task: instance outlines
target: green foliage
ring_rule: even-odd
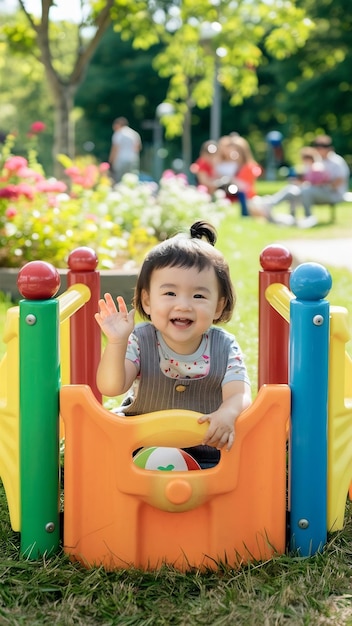
[[[61,551],[55,556],[46,555],[40,561],[29,561],[19,556],[20,536],[11,530],[4,488],[0,487],[0,622],[12,626],[62,625],[67,626],[193,626],[226,625],[255,626],[351,626],[352,510],[351,503],[347,503],[344,529],[331,535],[322,553],[303,560],[292,554],[277,555],[268,562],[247,564],[236,570],[220,563],[217,571],[179,573],[170,566],[146,573],[133,568],[111,572],[98,568],[88,570],[70,561]],[[231,205],[231,211],[220,224],[218,246],[228,259],[239,300],[229,330],[234,331],[244,350],[252,380],[255,387],[258,343],[258,283],[259,255],[267,244],[284,242],[289,247],[290,239],[321,239],[345,237],[352,229],[352,215],[350,206],[341,204],[338,209],[337,223],[333,225],[323,223],[327,215],[323,206],[319,210],[323,220],[320,226],[307,232],[278,226],[257,220],[240,217],[236,206]],[[329,267],[333,277],[333,287],[329,298],[332,304],[351,308],[352,296],[351,272],[342,268]],[[258,189],[262,195],[277,190],[278,183],[259,182]],[[0,302],[0,326],[3,330],[3,313],[8,304]],[[170,178],[170,187],[176,182]]]
[[[95,144],[95,155],[101,160],[107,158],[111,134],[111,122],[117,114],[125,114],[133,126],[142,134],[146,166],[148,172],[148,145],[152,140],[152,130],[143,128],[143,121],[153,121],[157,105],[167,97],[174,103],[175,114],[163,120],[167,127],[167,138],[173,138],[171,159],[179,154],[179,141],[175,139],[185,130],[184,117],[192,111],[192,126],[195,157],[202,142],[209,135],[209,106],[213,100],[214,54],[218,47],[224,48],[228,55],[219,59],[219,79],[222,86],[222,134],[236,130],[248,138],[258,159],[265,164],[265,134],[275,128],[282,130],[288,160],[292,162],[299,147],[311,140],[315,132],[327,132],[333,136],[335,146],[352,165],[352,117],[350,109],[351,85],[350,77],[351,57],[351,13],[349,0],[298,0],[290,2],[231,3],[224,0],[216,3],[205,0],[176,2],[115,0],[110,17],[120,33],[106,33],[76,101],[81,109],[73,111],[72,119],[77,120],[77,150],[81,154],[88,139]],[[42,137],[39,153],[47,171],[52,170],[53,107],[58,105],[59,98],[52,98],[41,65],[26,52],[31,48],[32,35],[22,11],[15,15],[18,31],[16,37],[12,19],[0,17],[0,22],[10,34],[6,44],[4,36],[0,42],[0,130],[4,133],[19,131],[17,153],[23,154],[21,142],[29,118],[48,119],[48,133]],[[87,48],[87,30],[76,37],[72,24],[64,23],[58,35],[59,24],[51,24],[50,37],[56,69],[62,71],[62,85],[66,83],[76,47],[82,57]],[[197,23],[221,23],[222,30],[204,45],[200,41]],[[105,0],[90,2],[92,9],[81,25],[95,25],[106,4]],[[12,52],[17,38],[16,49],[22,51],[20,56],[9,52],[10,38]],[[157,54],[156,66],[161,78],[151,66]],[[146,51],[146,46],[156,41],[160,42]]]
[[[164,100],[168,82],[167,78],[160,78],[152,67],[153,57],[160,49],[160,45],[142,53],[133,48],[131,41],[122,41],[120,35],[111,28],[106,33],[92,60],[85,79],[77,92],[76,106],[81,108],[82,116],[76,123],[76,147],[78,154],[82,154],[84,142],[88,139],[94,141],[94,155],[101,160],[106,160],[110,150],[113,119],[118,115],[126,116],[132,127],[137,129],[141,135],[144,149],[142,153],[143,169],[151,173],[151,160],[148,156],[148,149],[153,139],[153,128],[148,126],[154,122],[156,108]],[[148,127],[143,127],[146,121]],[[118,67],[115,63],[118,58]]]
[[[33,52],[33,48],[35,45],[35,33],[33,29],[29,29],[25,21],[22,20],[16,24],[9,22],[2,27],[2,31],[5,36],[6,37],[11,51],[17,54],[28,54]]]
[[[108,573],[99,567],[88,570],[69,560],[61,551],[55,556],[46,556],[38,561],[28,561],[19,556],[20,542],[19,534],[11,531],[4,489],[0,485],[0,622],[14,626],[62,625],[67,626],[193,626],[226,625],[254,626],[350,626],[352,622],[351,593],[352,543],[352,503],[346,505],[345,529],[330,536],[323,552],[312,557],[301,559],[294,555],[284,554],[262,563],[243,564],[239,569],[232,569],[221,563],[216,571],[180,573],[170,566],[163,566],[157,571],[143,572],[133,568]],[[275,225],[240,217],[236,207],[219,226],[219,247],[228,258],[238,297],[232,329],[236,334],[245,352],[254,382],[257,356],[257,323],[259,254],[267,244],[285,241],[288,246],[291,238],[339,238],[352,230],[352,215],[349,207],[340,205],[336,225],[324,225],[305,233],[295,228],[279,228]],[[333,304],[350,307],[352,300],[351,272],[332,267],[333,287],[330,300]],[[262,194],[273,192],[277,183],[259,183],[259,189]]]
[[[349,104],[351,97],[350,67],[352,60],[350,41],[350,33],[352,26],[351,6],[348,0],[326,0],[322,3],[315,0],[305,0],[299,3],[303,6],[314,25],[304,47],[297,50],[289,57],[279,62],[270,55],[265,54],[263,66],[258,69],[259,87],[258,94],[246,102],[246,106],[239,109],[238,114],[245,128],[251,127],[262,133],[276,128],[280,129],[287,141],[290,160],[295,156],[298,147],[310,142],[316,133],[323,132],[332,136],[336,150],[346,156],[350,166],[352,162],[352,117]]]
[[[305,12],[290,1],[283,3],[274,1],[270,3],[239,3],[235,5],[231,0],[221,0],[215,4],[210,0],[199,0],[198,3],[184,1],[179,10],[179,27],[171,37],[167,31],[164,36],[165,48],[154,60],[154,66],[162,76],[170,76],[170,84],[166,99],[173,104],[176,114],[180,113],[180,103],[186,103],[191,110],[196,104],[199,108],[211,106],[213,97],[214,74],[229,94],[231,105],[237,105],[257,91],[256,69],[262,60],[261,46],[265,46],[274,57],[282,59],[290,55],[306,42],[313,25],[311,21],[306,19]],[[169,136],[182,133],[183,125],[175,123],[169,115],[164,121]],[[204,89],[197,88],[200,82]],[[258,21],[258,12],[260,16],[260,25]],[[217,54],[221,47],[221,55]]]
[[[108,269],[133,263],[137,266],[147,250],[158,241],[187,227],[196,219],[210,217],[216,210],[216,222],[220,222],[230,204],[221,194],[213,203],[208,194],[188,184],[185,177],[166,172],[158,188],[155,183],[141,183],[135,174],[126,174],[121,183],[113,187],[107,172],[109,168],[107,162],[97,165],[88,159],[82,159],[74,162],[65,155],[60,155],[60,161],[71,182],[69,190],[65,182],[54,179],[46,179],[32,151],[29,160],[11,154],[13,138],[9,137],[0,160],[0,265],[8,267],[19,267],[31,260],[44,260],[58,267],[67,267],[67,257],[73,249],[80,246],[90,246],[97,252],[100,268]]]

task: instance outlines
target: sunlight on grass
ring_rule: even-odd
[[[86,570],[70,561],[63,553],[31,563],[19,557],[19,536],[11,530],[4,491],[0,488],[0,623],[12,626],[46,624],[94,626],[159,626],[172,624],[176,626],[210,625],[279,626],[352,625],[351,569],[352,565],[352,504],[346,506],[346,524],[344,530],[331,535],[323,553],[310,558],[301,559],[293,555],[278,556],[267,562],[244,565],[238,571],[219,565],[219,571],[201,573],[194,571],[183,575],[170,567],[162,567],[158,572],[144,572],[134,569],[106,572],[101,568]],[[237,294],[237,304],[233,320],[227,326],[236,336],[244,352],[252,383],[256,388],[258,340],[258,288],[259,256],[264,247],[272,243],[300,239],[344,237],[352,232],[352,210],[348,207],[339,206],[337,223],[302,232],[295,228],[281,228],[263,221],[239,218],[238,206],[234,204],[233,213],[220,228],[218,245],[228,259]],[[331,266],[333,286],[329,299],[332,303],[347,307],[352,313],[352,279],[348,270]],[[0,301],[0,330],[1,338],[8,303]],[[322,220],[328,216],[322,207]]]

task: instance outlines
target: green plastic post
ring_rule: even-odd
[[[60,382],[59,363],[59,321],[58,300],[52,299],[39,301],[29,300],[21,300],[19,305],[20,309],[20,493],[21,515],[21,553],[30,559],[36,559],[42,555],[55,552],[59,546],[59,419],[59,386]]]

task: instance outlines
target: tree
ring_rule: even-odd
[[[95,2],[87,18],[84,17],[83,8],[85,3],[81,2],[82,10],[82,19],[75,27],[75,38],[70,40],[71,45],[69,50],[63,48],[60,38],[63,27],[72,29],[72,24],[51,22],[49,16],[50,10],[54,4],[53,0],[41,0],[41,17],[37,18],[27,10],[25,0],[19,0],[19,5],[30,27],[26,29],[21,16],[16,21],[8,22],[3,29],[14,51],[25,53],[32,53],[42,63],[51,94],[55,114],[53,151],[55,155],[61,152],[73,156],[74,145],[73,124],[70,116],[72,112],[75,92],[83,79],[86,68],[95,50],[111,20],[110,12],[115,0],[107,0],[103,3]],[[89,38],[84,35],[84,31],[88,26],[92,28],[93,35]]]
[[[290,59],[286,61],[283,67],[288,96],[283,103],[278,102],[280,112],[286,122],[286,129],[290,124],[290,131],[305,138],[308,143],[317,132],[324,132],[333,136],[335,148],[345,154],[349,153],[349,161],[352,165],[352,123],[351,106],[352,96],[351,73],[352,54],[351,43],[352,15],[350,0],[326,0],[322,3],[317,0],[303,0],[316,26],[304,50],[300,50]],[[273,64],[271,64],[279,91],[283,89],[283,76]]]
[[[0,132],[3,136],[14,132],[17,139],[16,149],[20,152],[27,140],[26,135],[30,128],[31,123],[37,120],[49,120],[48,126],[52,117],[43,69],[32,57],[28,56],[19,63],[17,58],[9,51],[6,41],[0,41]],[[0,29],[7,16],[0,16]],[[48,132],[52,133],[52,127]]]
[[[152,145],[156,122],[155,117],[157,106],[164,100],[168,84],[167,79],[161,79],[152,67],[153,58],[162,45],[153,46],[142,54],[132,46],[132,40],[121,41],[121,35],[109,27],[92,59],[83,82],[78,89],[74,103],[81,111],[76,124],[76,140],[77,150],[88,139],[94,143],[94,154],[100,159],[106,160],[110,150],[113,118],[122,115],[129,120],[131,126],[137,130],[142,137],[143,148],[142,155],[142,169],[151,173],[153,162]]]
[[[350,34],[352,26],[352,13],[350,0],[299,0],[315,25],[304,47],[299,49],[289,57],[279,61],[263,49],[263,63],[258,69],[258,92],[236,109],[236,119],[240,122],[237,129],[251,139],[252,145],[256,146],[256,154],[264,163],[266,147],[264,137],[271,130],[277,129],[283,133],[286,157],[289,163],[296,163],[299,150],[304,144],[309,144],[317,133],[326,133],[332,136],[336,150],[345,156],[348,162],[352,167],[352,129],[351,98],[352,88],[350,76],[352,53],[350,42]]]
[[[190,133],[190,123],[191,113],[194,107],[203,108],[211,106],[214,98],[214,87],[217,81],[229,95],[230,105],[237,106],[257,92],[257,69],[265,59],[263,49],[267,50],[273,57],[281,60],[289,56],[305,43],[313,27],[312,23],[306,16],[303,8],[298,8],[292,0],[284,3],[274,0],[270,3],[242,2],[234,4],[232,0],[220,0],[215,3],[210,0],[200,0],[196,3],[192,0],[184,0],[179,8],[174,32],[169,28],[165,29],[165,48],[155,59],[154,65],[161,76],[166,77],[170,80],[167,99],[174,107],[175,115],[164,119],[169,138],[183,133],[186,158],[188,160],[191,152],[189,139],[184,136]]]
[[[21,14],[26,18],[27,29],[22,19],[10,21],[2,28],[14,50],[34,54],[43,65],[51,94],[55,113],[54,154],[62,152],[72,156],[74,143],[72,113],[75,94],[84,76],[91,58],[111,22],[123,38],[132,38],[134,47],[145,50],[161,41],[165,42],[165,49],[155,61],[159,75],[171,79],[167,97],[174,107],[174,114],[163,120],[169,136],[182,135],[184,126],[189,134],[190,114],[193,106],[208,107],[212,101],[215,75],[231,96],[231,104],[236,105],[256,91],[256,71],[262,56],[259,44],[264,41],[265,46],[276,58],[285,58],[305,42],[312,26],[305,18],[304,10],[295,6],[295,0],[273,0],[269,3],[240,2],[235,4],[232,0],[219,0],[215,3],[211,0],[185,0],[178,2],[165,0],[81,0],[81,18],[77,24],[50,21],[50,12],[54,5],[54,0],[41,0],[41,14],[38,18],[27,10],[25,0],[19,0]],[[204,25],[216,23],[222,27],[211,40],[204,36]],[[63,46],[61,37],[68,28],[75,35],[69,48]],[[219,59],[215,53],[221,46],[226,54]]]

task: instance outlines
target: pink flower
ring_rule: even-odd
[[[40,133],[44,131],[46,128],[46,124],[40,121],[35,121],[37,122],[33,122],[30,127],[30,132],[34,134]]]
[[[76,166],[72,166],[70,167],[65,169],[65,173],[70,177],[76,176],[80,174],[80,171],[78,167]]]
[[[0,198],[13,199],[18,199],[21,195],[26,197],[28,199],[33,199],[35,190],[31,186],[23,182],[16,185],[14,184],[7,185],[6,187],[0,188]]]
[[[72,166],[66,169],[65,172],[71,179],[75,184],[80,186],[86,189],[90,189],[97,183],[99,171],[96,165],[90,164],[81,170],[76,166]]]
[[[48,193],[53,192],[58,193],[62,193],[66,191],[67,190],[67,186],[64,182],[55,179],[51,180],[43,180],[38,182],[36,186],[36,190],[40,192]]]
[[[19,195],[23,195],[24,196],[28,199],[33,199],[35,191],[33,187],[27,184],[27,183],[22,182],[17,185],[17,187]]]
[[[26,168],[28,165],[28,160],[21,156],[13,156],[11,157],[10,157],[5,161],[4,168],[5,169],[11,172],[17,172],[22,168]]]
[[[41,181],[45,178],[40,173],[30,168],[26,167],[22,167],[17,171],[17,175],[22,178],[30,178],[36,181]]]
[[[106,162],[102,162],[99,166],[99,171],[102,173],[108,171],[110,168],[110,164]]]
[[[5,216],[10,219],[16,216],[17,215],[17,211],[15,207],[13,206],[9,206],[5,211]]]
[[[0,189],[0,198],[12,199],[16,199],[20,196],[17,185],[11,184],[5,187],[1,188]]]
[[[175,178],[175,174],[173,170],[169,169],[163,172],[162,177],[164,179],[168,179]]]
[[[84,174],[84,181],[83,186],[86,188],[91,188],[97,183],[99,175],[99,170],[96,165],[91,164],[86,167]]]
[[[202,193],[209,193],[208,188],[204,185],[198,185],[197,188],[198,191]]]

